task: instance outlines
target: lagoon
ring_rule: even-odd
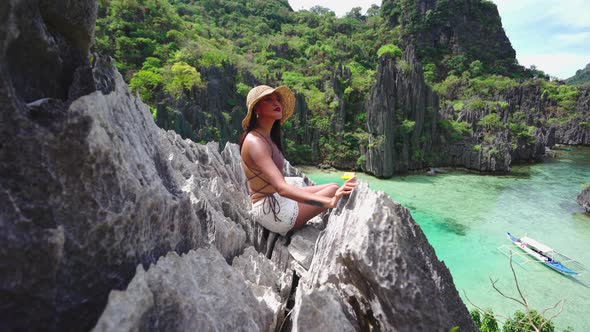
[[[434,248],[439,259],[445,262],[451,273],[458,291],[469,310],[475,305],[485,308],[491,308],[496,315],[508,316],[522,307],[493,290],[490,279],[498,280],[497,286],[507,294],[517,296],[508,258],[497,249],[501,246],[510,244],[505,232],[520,236],[527,235],[577,260],[587,267],[580,276],[566,277],[538,263],[514,264],[519,282],[532,308],[539,310],[552,306],[560,300],[565,300],[563,311],[554,321],[557,332],[571,326],[576,331],[590,331],[590,217],[576,202],[576,197],[581,191],[584,185],[590,183],[590,147],[563,147],[556,150],[557,157],[538,164],[513,166],[513,172],[508,175],[479,175],[462,170],[450,169],[443,174],[428,176],[422,172],[386,179],[380,179],[364,174],[357,174],[358,180],[368,182],[372,189],[384,191],[394,200],[408,208]],[[316,183],[343,182],[340,178],[343,172],[325,171],[314,168],[299,168]]]

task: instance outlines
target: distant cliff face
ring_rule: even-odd
[[[496,113],[503,122],[507,122],[510,118],[517,115],[523,117],[522,121],[527,126],[538,128],[533,135],[535,139],[534,144],[523,140],[511,148],[510,152],[514,161],[540,161],[544,154],[545,147],[551,148],[554,144],[589,145],[590,127],[590,87],[581,87],[575,88],[577,96],[572,101],[574,105],[569,111],[557,108],[559,101],[548,96],[541,80],[530,80],[504,91],[497,91],[491,99],[496,102],[505,102],[507,106],[503,108],[496,106],[475,110],[467,107],[461,111],[460,119],[474,125],[486,115]],[[550,120],[561,112],[568,112],[569,116],[565,122],[554,122]],[[450,100],[461,99],[458,95],[451,94],[447,96]]]
[[[438,121],[438,97],[425,83],[419,66],[410,49],[405,56],[407,66],[403,68],[393,59],[387,56],[381,58],[377,72],[377,81],[373,87],[366,107],[367,111],[367,126],[369,137],[366,168],[368,172],[380,177],[389,177],[396,173],[424,167],[423,156],[432,154],[432,148],[435,142],[439,142]]]
[[[438,68],[440,78],[444,78],[449,71],[468,67],[472,61],[479,60],[488,68],[499,74],[503,74],[512,70],[516,64],[515,52],[502,27],[501,20],[495,4],[490,1],[472,0],[384,0],[382,6],[384,18],[392,26],[401,24],[403,38],[406,43],[413,45],[416,49],[416,54],[421,63],[434,63]]]
[[[511,114],[519,110],[542,110],[544,105],[556,102],[544,99],[540,88],[533,89],[523,86],[507,95],[495,97],[509,104],[508,108],[502,110],[490,107],[476,110],[465,108],[457,119],[454,110],[445,104],[439,111],[439,99],[424,82],[421,63],[436,67],[428,69],[436,82],[450,74],[458,74],[470,68],[473,61],[477,60],[486,72],[506,74],[515,70],[517,64],[514,51],[504,32],[496,6],[488,1],[423,0],[418,1],[386,0],[382,6],[382,15],[391,27],[400,25],[406,52],[401,62],[381,59],[377,71],[377,80],[371,91],[366,107],[367,125],[370,141],[366,153],[366,170],[378,176],[387,177],[397,173],[429,166],[457,166],[487,172],[509,172],[512,161],[538,161],[544,156],[545,147],[554,144],[556,129],[540,128],[528,139],[515,138],[507,128],[499,131],[481,129],[477,124],[484,116],[498,112],[500,121],[507,122]],[[470,134],[462,133],[460,138],[452,138],[444,123],[457,125],[454,119],[470,125],[466,129]],[[528,119],[528,125],[540,127],[536,118]],[[450,132],[459,130],[451,127]]]
[[[200,68],[199,71],[202,78],[206,83],[203,89],[193,89],[177,99],[161,91],[158,98],[162,101],[158,104],[155,120],[159,127],[168,130],[173,130],[178,133],[184,138],[189,138],[194,141],[216,141],[222,144],[229,142],[238,142],[242,132],[241,121],[245,115],[245,96],[239,95],[236,91],[236,82],[238,74],[237,68],[229,63],[223,63],[220,67],[214,66]],[[257,85],[256,79],[244,72],[241,78],[251,86]]]
[[[557,143],[573,145],[590,145],[590,86],[588,87],[580,87],[576,104],[576,115],[572,118],[567,123],[558,125],[555,126],[556,132],[555,134]]]
[[[393,175],[430,166],[450,166],[463,167],[489,173],[510,171],[514,149],[511,144],[508,130],[495,133],[486,133],[494,139],[489,142],[480,142],[481,132],[450,140],[441,125],[446,116],[446,110],[439,110],[439,98],[425,82],[420,65],[414,57],[410,47],[402,59],[397,61],[388,57],[381,58],[377,72],[377,79],[366,106],[369,142],[366,154],[366,171],[379,177],[389,177]],[[531,151],[528,142],[518,155],[524,160],[533,159],[544,153],[544,145],[540,145],[541,152]],[[471,118],[463,120],[473,124],[492,110],[486,112],[469,112],[465,114]]]

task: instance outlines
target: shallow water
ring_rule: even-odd
[[[517,297],[508,257],[498,251],[498,247],[511,244],[505,235],[507,231],[517,236],[527,235],[575,259],[587,267],[580,276],[566,277],[539,263],[514,264],[518,280],[532,308],[539,310],[552,306],[563,298],[566,302],[562,312],[554,321],[558,332],[570,326],[576,331],[590,331],[590,218],[576,202],[576,197],[581,191],[584,184],[590,183],[590,148],[569,147],[558,150],[558,158],[539,164],[514,166],[512,174],[504,176],[486,176],[454,170],[435,176],[427,176],[422,174],[410,175],[384,180],[357,173],[358,178],[369,183],[372,189],[385,191],[393,199],[408,208],[434,248],[438,257],[449,267],[458,291],[470,310],[474,305],[492,308],[496,314],[506,316],[523,307],[493,291],[490,279],[498,280],[497,286],[506,293]],[[311,168],[302,168],[303,172],[318,184],[330,182],[343,182],[340,178],[343,172],[326,172]]]

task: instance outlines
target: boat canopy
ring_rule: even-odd
[[[526,236],[520,238],[520,241],[539,250],[544,253],[549,253],[554,252],[554,249],[536,241]]]

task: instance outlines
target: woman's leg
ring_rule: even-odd
[[[323,207],[314,206],[297,202],[299,210],[294,229],[297,229],[301,227],[308,221],[327,209]],[[303,187],[302,189],[306,189],[315,193],[316,194],[328,197],[333,197],[339,187],[336,183],[329,184],[318,186]]]
[[[316,193],[325,188],[335,186],[336,188],[336,190],[339,186],[338,184],[334,183],[327,183],[329,184],[317,185],[303,187],[299,187],[303,190],[309,192]]]

